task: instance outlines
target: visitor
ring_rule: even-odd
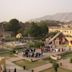
[[[16,72],[16,68],[15,67],[14,72]]]
[[[26,66],[23,66],[24,71],[26,68]]]
[[[62,62],[60,62],[60,66],[62,66]]]
[[[33,72],[34,72],[33,68],[32,71]]]
[[[10,72],[11,72],[10,68],[9,71]]]

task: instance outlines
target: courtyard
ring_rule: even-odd
[[[59,67],[58,72],[72,72],[71,70],[63,69],[64,68],[60,68]],[[54,68],[52,68],[42,71],[39,72],[56,72],[52,69]]]
[[[0,57],[13,57],[14,55],[12,51],[4,49],[0,49]]]
[[[32,69],[36,67],[38,67],[49,63],[49,61],[47,60],[39,60],[31,62],[32,61],[24,60],[21,60],[13,62],[14,63],[17,65],[21,66],[21,67],[25,66],[27,70]]]

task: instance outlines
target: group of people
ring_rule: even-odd
[[[44,52],[62,52],[67,51],[63,48],[52,48],[48,46],[49,47],[45,47],[44,50]]]
[[[37,57],[35,58],[40,57],[44,54],[43,53],[40,48],[40,51],[39,49],[31,48],[30,48],[28,49],[27,49],[23,52],[23,56],[30,57]]]

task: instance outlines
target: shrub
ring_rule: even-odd
[[[70,63],[72,63],[72,57],[70,60]]]
[[[69,52],[65,52],[61,54],[60,54],[62,58],[66,58],[68,56],[66,55],[72,54],[72,51],[67,51]]]
[[[58,72],[59,64],[55,62],[53,64],[54,71],[57,72]]]
[[[55,60],[54,60],[49,57],[46,59],[48,59],[50,63],[53,63],[57,61]]]

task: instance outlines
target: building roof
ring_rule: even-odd
[[[58,32],[54,37],[50,39],[48,43],[50,43],[51,42],[61,34],[61,32]]]

